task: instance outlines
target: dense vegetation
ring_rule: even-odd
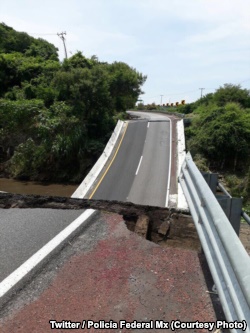
[[[178,108],[178,111],[186,114],[186,117],[192,119],[191,125],[187,127],[185,131],[188,150],[190,150],[198,166],[202,169],[209,169],[213,171],[218,172],[224,176],[226,183],[229,187],[233,196],[243,196],[245,204],[250,198],[250,91],[242,88],[238,85],[226,84],[218,89],[213,93],[209,94],[195,102]]]
[[[142,93],[141,87],[147,78],[123,62],[115,62],[111,64],[99,61],[97,57],[93,55],[89,60],[80,51],[60,64],[56,48],[45,40],[32,38],[28,34],[18,32],[4,24],[0,24],[0,164],[2,174],[17,178],[28,179],[38,179],[62,181],[80,181],[102,151],[119,117],[123,117],[127,109],[134,107],[139,95]]]

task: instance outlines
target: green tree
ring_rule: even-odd
[[[126,64],[122,62],[114,62],[109,68],[111,76],[110,83],[110,92],[112,97],[114,101],[114,106],[115,110],[120,111],[125,111],[129,109],[134,107],[138,99],[139,95],[143,93],[141,90],[141,86],[146,82],[146,76],[144,76],[140,73]]]
[[[4,24],[0,24],[0,99],[0,143],[6,152],[9,146],[14,147],[15,153],[4,167],[15,177],[28,177],[35,178],[42,174],[47,179],[59,180],[82,179],[87,168],[91,167],[94,161],[98,158],[114,127],[116,118],[121,117],[125,110],[135,105],[146,77],[124,63],[115,63],[111,64],[100,62],[96,55],[87,59],[80,51],[61,64],[58,60],[56,48],[51,44],[41,39],[36,39],[25,33],[20,33]]]
[[[39,57],[28,57],[20,53],[14,52],[16,53],[5,54],[1,55],[0,60],[0,67],[1,71],[0,80],[2,81],[3,85],[0,90],[0,94],[2,91],[2,95],[9,90],[13,89],[13,86],[17,86],[21,87],[22,83],[26,82],[30,82],[33,80],[37,80],[41,76],[43,76],[46,85],[50,85],[50,81],[51,81],[53,77],[55,72],[60,68],[60,64],[57,61],[49,60],[46,61]]]
[[[66,71],[67,70],[74,68],[92,68],[95,62],[95,59],[92,60],[87,58],[79,51],[76,51],[78,52],[68,59],[65,59],[63,63],[63,67]]]
[[[12,28],[3,23],[0,23],[0,53],[11,53],[16,52],[25,54],[28,56],[41,57],[46,60],[54,60],[58,61],[58,53],[57,55],[58,50],[55,46],[47,41],[40,38],[36,39],[23,32],[17,32]]]
[[[58,50],[55,46],[40,38],[36,39],[35,38],[27,50],[25,51],[25,55],[34,57],[38,57],[42,58],[46,60],[51,60],[59,62],[58,61]]]
[[[12,28],[8,26],[4,23],[0,23],[0,52],[2,53],[21,52],[25,52],[31,44],[32,40],[32,36],[31,38],[27,33],[19,32],[16,31]]]
[[[239,162],[243,163],[248,160],[250,151],[250,115],[241,108],[238,104],[233,103],[229,103],[224,106],[211,105],[207,106],[200,106],[196,111],[196,116],[193,121],[191,128],[193,135],[189,142],[189,146],[193,154],[200,153],[211,161],[213,161],[220,165],[222,168],[226,166],[236,168]]]
[[[233,102],[238,103],[243,107],[245,108],[250,107],[250,91],[246,89],[242,89],[240,85],[226,84],[223,85],[225,86],[218,88],[214,94],[214,102],[220,106],[223,106],[230,102]]]

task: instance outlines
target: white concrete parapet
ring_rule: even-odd
[[[122,128],[124,124],[124,121],[119,120],[102,154],[97,161],[88,174],[76,190],[72,195],[71,197],[74,198],[84,198],[86,194],[89,190],[100,173],[111,154],[114,147],[116,143]]]
[[[177,149],[178,171],[177,176],[179,177],[181,169],[181,167],[185,159],[186,154],[185,147],[185,143],[184,124],[183,119],[177,122]],[[178,181],[178,193],[177,208],[187,210],[189,210],[189,208],[180,183]]]

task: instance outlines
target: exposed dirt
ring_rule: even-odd
[[[139,216],[135,225],[135,233],[142,237],[147,239],[148,235],[149,225],[149,217],[145,215],[140,215],[142,216]]]
[[[156,213],[154,214],[150,214],[147,216],[144,215],[139,217],[138,220],[135,216],[123,215],[123,217],[127,226],[130,231],[133,231],[147,239],[162,246],[183,248],[185,249],[200,250],[201,246],[199,238],[191,216],[185,214],[168,212],[164,217]],[[146,218],[148,219],[148,223],[144,223]],[[138,223],[140,227],[137,227]]]

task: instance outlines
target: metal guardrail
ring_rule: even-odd
[[[218,183],[217,185],[220,190],[226,195],[231,198],[233,197],[230,195],[230,194],[224,187],[221,183]]]
[[[247,214],[246,212],[242,211],[241,215],[250,226],[250,218]]]
[[[218,188],[226,195],[231,198],[232,198],[232,197],[228,191],[226,190],[222,184],[218,183]],[[242,211],[241,210],[241,215],[250,226],[250,218],[246,212]]]
[[[228,322],[244,322],[247,326],[245,332],[250,333],[250,259],[246,251],[217,200],[200,172],[193,161],[190,153],[188,153],[181,168],[179,179],[181,185],[187,201],[206,257],[226,318]],[[233,328],[229,331],[235,333],[243,332],[243,329]]]

